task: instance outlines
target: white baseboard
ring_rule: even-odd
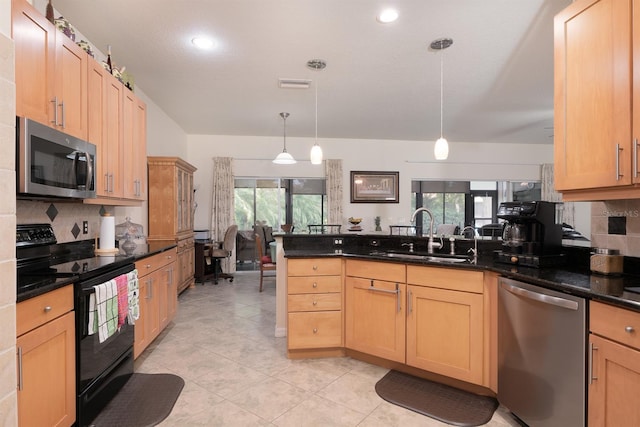
[[[287,331],[285,327],[277,327],[276,325],[275,332],[275,337],[286,337],[287,335]]]

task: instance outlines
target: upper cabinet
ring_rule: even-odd
[[[87,139],[87,71],[88,54],[67,37],[58,31],[56,27],[24,0],[12,0],[12,35],[15,45],[16,105],[17,116],[25,116],[84,140]]]
[[[86,199],[85,203],[109,205],[137,205],[146,199],[147,190],[146,169],[146,105],[133,93],[73,41],[61,32],[25,0],[12,0],[12,33],[15,45],[16,68],[16,115],[30,118],[49,126],[95,144],[97,148],[96,181],[97,199]]]
[[[640,197],[638,170],[638,140],[640,133],[640,42],[639,34],[640,12],[632,0],[577,0],[555,17],[555,44],[554,145],[556,190],[562,192],[564,200],[599,200]]]

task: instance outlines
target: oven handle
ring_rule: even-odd
[[[519,296],[540,302],[572,310],[578,310],[579,306],[577,302],[553,296],[530,291],[525,289],[501,282],[500,286],[505,290]]]

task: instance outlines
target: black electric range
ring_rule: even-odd
[[[84,281],[132,263],[134,258],[126,255],[96,256],[94,252],[94,244],[90,241],[84,241],[58,244],[52,228],[50,224],[23,224],[16,227],[17,288],[17,302],[62,286],[79,281]]]

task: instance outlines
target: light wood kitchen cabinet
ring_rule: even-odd
[[[386,263],[357,260],[347,260],[345,266],[345,342],[347,348],[401,363],[405,362],[405,347],[406,313],[405,309],[406,293],[406,268],[405,264]]]
[[[146,200],[146,104],[137,97],[130,91],[125,88],[123,96],[123,145],[124,149],[123,164],[123,172],[124,198],[131,199]]]
[[[590,357],[588,419],[589,426],[632,426],[640,425],[640,357],[640,313],[597,302],[590,301]]]
[[[338,258],[308,258],[306,259],[291,259],[287,261],[287,318],[288,356],[295,359],[297,350],[322,350],[343,347],[342,322],[342,260]]]
[[[137,358],[171,321],[175,316],[177,308],[177,292],[175,271],[177,262],[176,250],[172,249],[137,261],[135,265],[139,275],[138,279],[139,287],[140,316],[135,325],[134,358]]]
[[[564,200],[597,200],[635,198],[640,195],[638,172],[638,140],[640,132],[640,54],[634,54],[640,46],[640,11],[633,0],[582,0],[572,3],[555,17],[555,35],[554,154],[556,190],[562,192]]]
[[[123,94],[124,88],[120,82],[96,62],[92,61],[89,66],[88,79],[88,104],[89,108],[88,115],[89,122],[88,131],[88,140],[97,146],[98,162],[96,166],[96,190],[99,203],[105,203],[105,198],[123,198],[123,184],[122,161],[124,153],[123,136]]]
[[[25,0],[12,0],[12,35],[15,45],[16,115],[31,118],[41,123],[84,140],[87,140],[87,70],[89,58],[87,53],[61,32]]]
[[[178,249],[178,268],[180,279],[177,284],[179,294],[188,287],[194,285],[195,264],[194,260],[195,256],[193,224],[194,207],[193,192],[193,174],[196,168],[180,158],[172,157],[148,157],[148,166],[149,242],[177,243]]]
[[[483,272],[418,266],[407,266],[408,299],[407,320],[407,351],[406,364],[425,370],[472,383],[482,385],[484,381],[484,337]]]
[[[75,318],[73,310],[73,286],[70,285],[16,304],[17,348],[17,369],[18,389],[17,393],[19,426],[72,426],[76,419],[75,358]]]

